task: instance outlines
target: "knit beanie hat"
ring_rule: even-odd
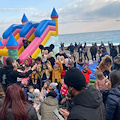
[[[56,98],[57,94],[56,92],[52,90],[52,91],[49,92],[46,97],[53,96],[51,97]]]
[[[40,95],[40,93],[39,89],[35,89],[33,93],[35,97]]]
[[[74,68],[70,68],[66,73],[64,79],[65,84],[68,86],[70,86],[76,89],[76,90],[80,90],[84,87],[86,87],[86,81],[85,77],[81,71],[77,68],[73,67]]]
[[[56,88],[55,83],[50,83],[50,85],[54,90]]]
[[[50,82],[48,81],[44,82],[47,84],[48,87],[50,84]]]
[[[54,66],[54,68],[59,68],[59,64],[57,62]]]

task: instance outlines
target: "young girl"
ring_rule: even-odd
[[[22,82],[20,82],[24,85],[26,83],[28,83],[29,79],[29,77],[25,77],[27,78],[22,78]],[[29,65],[26,64],[24,68],[24,71],[22,72],[28,72],[29,69],[30,71],[30,69]]]
[[[60,79],[62,80],[61,83],[62,81],[62,86],[60,91],[61,99],[62,97],[61,104],[64,104],[66,101],[66,97],[68,92],[67,91],[67,90],[66,86],[64,82],[64,79]]]
[[[63,70],[63,67],[61,62],[59,62],[55,64],[52,72],[52,82],[57,82],[58,84],[61,80],[61,74]]]
[[[40,108],[41,102],[45,101],[44,100],[40,93],[39,89],[35,89],[33,93],[35,97],[34,101],[34,105],[33,106],[36,110],[37,114]]]
[[[107,85],[109,81],[103,74],[104,73],[98,72],[97,75],[96,84],[96,88],[101,91],[109,90],[108,89],[108,85]]]
[[[36,88],[40,90],[41,90],[41,79],[37,71],[37,69],[35,69],[32,73],[30,77],[29,76],[28,86],[30,86],[30,85],[34,87],[36,90]]]
[[[83,64],[83,59],[84,58],[80,57],[77,63],[77,68],[82,67],[84,63]]]
[[[93,71],[89,70],[87,66],[85,66],[82,72],[84,75],[86,79],[86,83],[88,87],[90,83],[90,75],[92,72]]]
[[[42,86],[43,86],[46,81],[49,80],[51,71],[52,71],[51,63],[48,61],[47,63],[43,63],[40,69],[40,66],[38,69],[40,76],[41,74]]]
[[[50,84],[50,82],[46,81],[48,82],[45,82],[41,90],[41,94],[44,99],[46,97],[46,93],[48,88]]]

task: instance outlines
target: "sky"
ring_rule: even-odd
[[[25,13],[29,21],[38,22],[39,22],[45,19],[51,19],[50,17],[53,7],[55,7],[56,11],[57,11],[59,16],[58,20],[59,24],[59,34],[64,34],[79,33],[88,32],[103,31],[116,30],[120,30],[120,21],[116,21],[116,20],[120,20],[120,0],[0,0],[0,6],[1,4],[0,11],[0,36],[10,25],[15,24],[21,24],[21,20],[24,13]]]

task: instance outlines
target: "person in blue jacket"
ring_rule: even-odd
[[[109,90],[107,95],[106,93],[107,97],[106,95],[106,100],[104,99],[105,101],[104,100],[105,106],[106,120],[120,120],[120,71],[116,70],[113,70],[109,75],[109,77],[110,81],[108,85],[109,85],[110,90]],[[105,96],[103,96],[104,97],[105,99]]]

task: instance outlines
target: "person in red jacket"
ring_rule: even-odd
[[[84,75],[86,79],[86,83],[88,87],[90,84],[90,75],[92,72],[93,71],[89,70],[87,66],[85,66],[82,72]]]

